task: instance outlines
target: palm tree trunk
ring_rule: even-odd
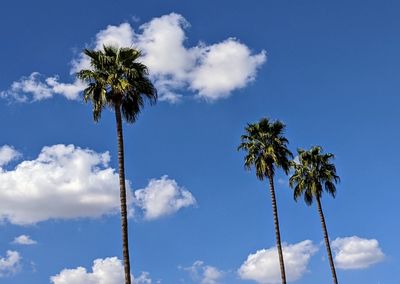
[[[277,247],[279,258],[280,267],[282,284],[286,284],[286,279],[284,262],[282,250],[280,233],[277,206],[275,194],[274,184],[273,177],[270,170],[269,171],[269,185],[271,196],[272,205],[274,221]]]
[[[129,256],[128,233],[127,209],[126,198],[125,172],[124,167],[124,151],[123,138],[122,123],[120,107],[119,105],[115,105],[115,110],[117,130],[118,146],[118,154],[119,172],[120,194],[121,217],[122,237],[123,258],[124,262],[125,284],[131,284],[130,261]]]
[[[324,214],[323,214],[321,202],[319,197],[316,197],[317,201],[318,209],[322,225],[322,226],[324,237],[326,247],[329,260],[334,284],[338,284],[335,268],[332,255],[329,239],[328,234],[327,228],[326,226]]]

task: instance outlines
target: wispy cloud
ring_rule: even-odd
[[[0,257],[0,277],[4,277],[11,276],[17,273],[20,269],[22,257],[21,256],[17,251],[14,251],[8,250],[5,257]]]
[[[194,262],[192,266],[183,268],[184,270],[188,271],[191,277],[196,283],[205,284],[218,284],[223,277],[225,273],[217,268],[213,266],[207,265],[202,261],[199,260]]]
[[[19,236],[14,238],[13,242],[12,242],[13,244],[26,245],[33,245],[38,243],[36,241],[31,239],[30,236],[26,235],[21,235]]]
[[[80,81],[76,80],[72,83],[60,83],[58,76],[55,76],[46,78],[38,72],[32,72],[29,76],[20,78],[19,80],[12,83],[11,87],[7,90],[0,92],[0,97],[5,99],[14,100],[18,102],[30,102],[39,101],[51,98],[57,94],[61,95],[70,100],[74,100],[78,98],[80,93],[84,88],[84,84]]]

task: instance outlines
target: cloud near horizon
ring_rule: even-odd
[[[143,53],[143,63],[149,67],[150,76],[159,92],[159,100],[174,103],[182,99],[182,93],[192,92],[200,99],[211,102],[229,97],[233,91],[243,88],[255,79],[257,71],[266,60],[266,54],[264,50],[256,54],[251,51],[249,47],[235,38],[228,38],[220,42],[208,45],[202,42],[192,47],[185,47],[186,35],[186,30],[190,25],[184,17],[176,13],[173,13],[155,18],[139,27],[139,32],[135,32],[130,23],[123,23],[119,25],[110,25],[96,34],[94,42],[88,44],[89,48],[101,49],[103,45],[130,46],[140,49]],[[77,100],[85,85],[79,79],[71,83],[61,83],[57,75],[46,78],[38,72],[32,72],[29,76],[23,77],[12,83],[9,89],[0,92],[0,97],[22,102],[38,101],[50,98],[57,94],[65,97],[70,100]],[[81,53],[72,60],[71,76],[81,69],[90,69],[90,60]]]
[[[78,267],[74,269],[63,269],[59,274],[50,277],[51,282],[54,284],[119,284],[124,283],[124,269],[122,261],[116,257],[110,257],[103,259],[97,259],[93,261],[92,272],[88,272],[85,267]],[[132,275],[133,284],[151,284],[152,282],[147,272],[142,272],[138,278],[134,278]]]
[[[255,253],[249,255],[247,259],[238,270],[238,273],[241,279],[254,281],[261,284],[269,284],[280,283],[281,279],[278,254],[276,247],[270,247],[272,248],[259,250]],[[287,281],[290,282],[298,280],[308,271],[307,267],[311,257],[314,254],[318,251],[318,247],[313,244],[309,239],[298,243],[289,245],[283,243],[283,252]]]

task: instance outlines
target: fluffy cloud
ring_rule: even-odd
[[[5,145],[0,147],[0,167],[1,167],[7,164],[11,161],[16,159],[22,155],[12,147],[7,145]]]
[[[13,274],[17,273],[20,268],[20,262],[22,258],[18,252],[9,250],[6,254],[7,254],[5,258],[0,258],[0,277],[4,277],[13,275]]]
[[[209,46],[202,47],[201,55],[198,59],[199,63],[192,71],[189,75],[190,80],[189,85],[192,90],[197,91],[200,97],[212,101],[230,96],[233,90],[245,87],[247,84],[255,79],[257,69],[265,60],[265,53],[263,52],[252,56],[250,49],[245,45],[233,38],[230,38],[221,43],[216,44]]]
[[[219,283],[219,280],[224,276],[224,272],[220,270],[215,267],[207,265],[205,265],[203,261],[195,261],[192,266],[183,269],[189,272],[194,281],[201,284],[215,284]]]
[[[253,254],[250,254],[247,259],[242,265],[238,271],[239,276],[243,279],[257,281],[255,282],[264,284],[275,283],[280,283],[281,280],[278,255],[276,247],[272,247],[272,248],[260,250]],[[300,279],[307,271],[307,266],[311,257],[318,249],[309,239],[296,244],[290,245],[283,245],[283,251],[287,281],[294,281]]]
[[[90,284],[119,284],[124,283],[124,269],[122,261],[115,257],[109,257],[111,258],[99,259],[94,260],[92,268],[92,272],[88,272],[85,267],[80,267],[73,269],[64,269],[58,274],[50,278],[53,284],[83,284],[81,283]],[[134,284],[151,284],[152,282],[147,272],[143,272],[137,279],[132,278]]]
[[[14,244],[27,245],[32,245],[37,244],[37,242],[31,239],[30,236],[26,235],[21,235],[17,237],[15,237],[15,239],[13,241]]]
[[[34,72],[27,77],[22,77],[17,81],[13,82],[11,86],[8,90],[0,92],[0,97],[8,99],[12,99],[19,102],[38,101],[50,98],[57,94],[61,95],[65,97],[70,100],[74,100],[78,98],[80,92],[84,89],[85,85],[81,81],[77,80],[72,83],[60,83],[57,75],[56,76],[45,78],[38,72]]]
[[[23,161],[10,170],[0,168],[0,220],[5,220],[11,223],[21,225],[31,224],[52,219],[71,219],[83,217],[99,217],[106,214],[118,213],[120,207],[118,175],[114,169],[109,166],[110,156],[108,152],[100,153],[87,149],[82,149],[73,145],[64,145],[60,144],[43,148],[36,159]],[[176,181],[164,176],[159,179],[151,179],[146,188],[137,190],[132,194],[129,181],[127,181],[127,199],[132,214],[134,205],[138,211],[143,211],[144,218],[149,220],[175,213],[180,209],[195,204],[195,199],[191,193],[178,185]],[[21,154],[9,146],[3,146],[0,150],[0,165],[4,164]],[[24,236],[20,236],[20,241],[27,240]]]
[[[119,208],[119,189],[118,176],[109,165],[110,157],[109,152],[99,153],[86,149],[82,149],[73,145],[55,145],[48,147],[44,147],[36,159],[23,161],[10,171],[0,169],[0,218],[15,224],[25,225],[56,218],[67,219],[81,217],[98,217],[108,213],[117,212]],[[128,200],[132,200],[128,181]]]
[[[188,49],[183,45],[186,38],[184,28],[189,26],[189,23],[180,15],[172,13],[155,19],[141,26],[142,34],[136,37],[136,45],[143,51],[144,55],[143,61],[149,68],[151,76],[160,94],[160,100],[173,102],[177,102],[182,96],[177,92],[185,87],[187,83],[187,77],[194,67],[196,58],[196,48]]]
[[[172,214],[178,211],[179,209],[193,205],[197,202],[191,193],[178,185],[176,181],[167,177],[169,176],[164,176],[159,179],[151,179],[146,188],[137,190],[134,192],[135,205],[143,210],[144,214],[144,218],[150,220],[159,218],[163,216]]]
[[[149,67],[150,75],[158,90],[161,101],[178,102],[182,97],[181,93],[188,89],[196,93],[199,97],[208,101],[213,101],[228,97],[232,91],[245,87],[248,83],[254,80],[258,69],[266,60],[265,50],[255,55],[245,44],[234,38],[229,38],[221,42],[209,45],[201,43],[191,47],[185,47],[186,34],[185,29],[190,25],[182,15],[173,13],[153,19],[139,27],[139,32],[135,32],[132,26],[128,23],[123,23],[118,26],[110,25],[96,34],[94,42],[89,45],[90,48],[99,49],[104,45],[125,46],[134,46],[143,51],[143,62]],[[49,98],[57,94],[62,95],[69,99],[77,99],[84,86],[79,80],[72,83],[60,83],[57,76],[40,80],[40,73],[34,72],[28,77],[24,77],[13,83],[9,89],[0,93],[1,97],[13,98],[18,101],[36,101]],[[90,68],[90,60],[81,53],[72,62],[71,74],[75,74],[78,70]],[[30,98],[27,94],[31,94]]]
[[[370,266],[383,260],[385,256],[381,249],[377,240],[375,239],[366,239],[360,238],[356,236],[351,236],[353,237],[338,238],[332,241],[332,248],[334,252],[335,256],[334,260],[337,267],[343,269],[361,269],[366,268]]]

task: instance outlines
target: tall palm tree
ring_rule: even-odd
[[[263,118],[258,123],[248,124],[245,130],[245,134],[241,136],[242,142],[238,148],[238,150],[245,150],[247,153],[244,159],[244,164],[246,169],[250,169],[254,166],[256,171],[256,175],[259,180],[264,180],[266,177],[269,181],[269,186],[271,197],[274,221],[277,247],[279,259],[282,283],[286,283],[286,278],[279,225],[278,212],[274,186],[274,179],[275,167],[283,169],[286,174],[289,172],[290,167],[290,163],[289,159],[294,157],[287,147],[288,141],[283,135],[285,125],[279,121],[271,121],[267,118]]]
[[[323,233],[333,279],[333,283],[337,284],[338,283],[330,245],[328,233],[321,203],[322,194],[324,190],[335,198],[336,188],[335,184],[339,182],[340,178],[336,173],[336,167],[331,161],[334,157],[334,155],[330,153],[323,154],[322,147],[316,146],[307,151],[300,149],[298,151],[299,156],[299,161],[292,162],[294,173],[289,180],[290,187],[294,188],[294,199],[297,201],[302,195],[307,205],[311,205],[314,199],[317,201],[317,206],[322,225]]]
[[[147,67],[138,61],[141,55],[140,51],[133,48],[118,48],[110,46],[104,46],[102,50],[91,50],[85,49],[84,52],[91,60],[91,69],[85,69],[78,72],[76,77],[88,83],[87,87],[84,91],[84,98],[86,102],[91,101],[93,108],[93,117],[96,122],[100,119],[102,110],[107,107],[113,109],[115,113],[117,133],[120,193],[121,212],[122,238],[125,279],[125,284],[131,284],[128,238],[128,230],[124,158],[122,118],[129,123],[135,122],[147,99],[153,105],[157,99],[157,91],[149,79]]]

